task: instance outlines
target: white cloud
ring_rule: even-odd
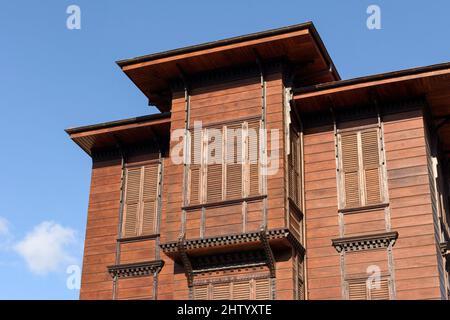
[[[0,217],[0,236],[4,236],[9,235],[9,224],[8,220],[2,217]]]
[[[35,274],[44,275],[50,272],[64,270],[64,265],[74,263],[75,260],[68,250],[69,246],[75,243],[75,230],[60,225],[52,221],[44,221],[38,225],[30,232],[26,235],[24,239],[17,243],[14,248],[25,260],[30,270]]]

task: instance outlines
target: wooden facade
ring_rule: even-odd
[[[449,299],[450,238],[449,234],[450,136],[450,64],[444,64],[349,80],[341,80],[312,23],[298,25],[120,61],[120,67],[162,113],[66,130],[73,141],[91,156],[93,162],[80,299],[293,299]]]

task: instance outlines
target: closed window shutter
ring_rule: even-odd
[[[232,299],[235,300],[249,300],[251,299],[251,295],[250,284],[247,280],[243,282],[237,282],[232,284]]]
[[[143,235],[154,234],[156,231],[157,219],[159,174],[159,164],[152,164],[144,166],[126,169],[126,184],[124,210],[124,219],[122,227],[122,235],[125,237],[131,237]]]
[[[347,282],[348,296],[349,300],[390,300],[389,285],[389,277],[381,277],[378,288],[374,284],[370,285],[367,284],[366,279],[362,279],[350,280]]]
[[[343,175],[345,195],[345,207],[353,207],[361,205],[360,192],[359,167],[358,142],[357,133],[352,133],[350,134],[342,135],[341,138],[342,162]]]
[[[242,197],[243,170],[242,151],[242,124],[226,126],[226,199],[236,199]]]
[[[379,288],[370,288],[369,291],[370,299],[373,300],[388,300],[390,299],[389,288],[389,280],[386,278],[382,278],[381,280],[380,278]]]
[[[146,235],[149,234],[154,234],[156,231],[157,207],[158,188],[158,184],[159,164],[153,164],[144,167],[143,191],[142,200],[143,198],[142,206],[143,204],[142,215],[142,234]]]
[[[223,164],[222,157],[222,136],[208,136],[207,164],[207,188],[206,192],[207,196],[207,202],[214,202],[222,200],[222,189],[223,191],[222,176],[223,176],[222,171]],[[217,130],[222,133],[222,128],[214,128]]]
[[[271,296],[270,291],[271,293],[270,283],[270,279],[268,278],[264,278],[260,279],[256,279],[254,280],[255,292],[255,300],[270,300]]]
[[[200,285],[194,286],[193,292],[193,296],[194,300],[208,300],[208,285],[206,284],[204,285]]]
[[[190,194],[189,199],[189,203],[193,205],[201,202],[200,198],[201,182],[201,168],[202,146],[202,132],[199,130],[191,130],[190,151],[190,172],[189,170],[190,178],[190,183],[189,188]]]
[[[196,300],[251,300],[271,300],[271,295],[270,278],[262,278],[260,279],[253,279],[241,281],[205,284],[199,285],[194,285],[193,290],[193,298]]]
[[[379,142],[377,130],[373,130],[367,131],[361,133],[362,156],[363,162],[363,166],[365,181],[365,188],[366,204],[370,204],[379,203],[381,200],[380,175],[380,167],[379,146],[378,142]]]
[[[214,283],[216,284],[212,284],[212,300],[231,300],[232,295],[231,294],[231,283]]]
[[[125,195],[124,214],[123,233],[125,237],[129,237],[136,236],[138,232],[138,222],[139,206],[140,196],[141,174],[141,168],[134,168],[132,169],[127,169],[126,174],[126,190]]]
[[[382,192],[380,155],[379,134],[379,129],[370,129],[367,130],[343,134],[340,136],[341,146],[342,172],[342,177],[344,185],[344,198],[345,207],[354,207],[375,204],[382,202],[383,200]]]
[[[259,120],[255,121],[248,122],[248,131],[247,135],[248,139],[247,144],[247,157],[249,165],[249,195],[252,196],[261,194],[260,179],[260,156],[259,152],[260,148],[260,139],[259,132],[261,124]]]
[[[349,300],[367,300],[368,298],[368,294],[367,290],[366,281],[364,280],[360,280],[362,281],[351,281],[347,283],[348,290]]]
[[[296,289],[296,299],[299,300],[304,300],[304,296],[303,267],[301,258],[299,254],[297,253],[294,258],[293,265],[294,286]]]
[[[297,132],[290,128],[290,153],[288,156],[288,166],[289,172],[288,176],[289,192],[289,196],[299,208],[301,207],[300,172],[300,139]]]

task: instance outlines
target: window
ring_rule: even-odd
[[[189,189],[188,194],[189,204],[192,205],[244,198],[261,194],[260,171],[260,141],[259,137],[260,119],[232,124],[191,130],[190,141]]]
[[[289,174],[288,178],[289,182],[289,196],[293,202],[297,205],[298,208],[301,208],[302,199],[301,180],[301,161],[300,138],[298,132],[292,128],[290,130],[290,151],[288,157],[288,166]]]
[[[194,285],[193,292],[194,300],[271,300],[270,278],[262,278],[260,279],[254,279],[242,281],[229,282],[213,283],[198,285]]]
[[[294,281],[295,299],[299,300],[303,300],[305,299],[304,290],[303,269],[303,259],[300,255],[299,253],[296,253],[293,258],[293,277]]]
[[[371,284],[367,284],[366,279],[353,279],[347,281],[348,300],[390,300],[389,285],[389,279],[385,277],[380,279],[379,285]]]
[[[380,132],[378,128],[375,128],[357,131],[345,132],[338,134],[339,150],[339,157],[341,193],[340,204],[341,208],[348,208],[371,205],[380,203],[384,201],[383,194],[382,163],[380,137]]]
[[[124,210],[122,230],[123,237],[132,237],[144,235],[150,235],[156,233],[159,184],[159,163],[135,167],[126,168],[126,175],[124,203]]]

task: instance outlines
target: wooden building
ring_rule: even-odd
[[[135,58],[117,62],[122,70],[161,113],[66,130],[72,140],[92,157],[92,173],[80,298],[85,299],[449,299],[449,285],[450,85],[450,63],[429,66],[342,81],[312,23],[292,26]]]

